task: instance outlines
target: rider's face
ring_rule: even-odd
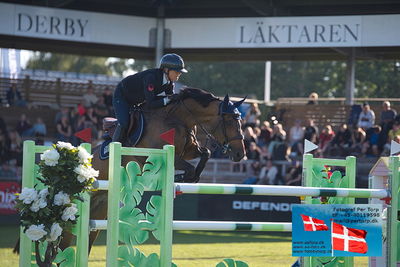
[[[177,81],[179,78],[181,74],[181,73],[174,70],[169,70],[168,75],[169,80],[173,82]]]

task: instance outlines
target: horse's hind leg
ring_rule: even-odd
[[[178,157],[176,157],[175,160],[175,168],[178,170],[182,170],[184,171],[183,178],[183,182],[187,182],[191,183],[195,181],[196,180],[195,175],[195,167],[186,161]]]

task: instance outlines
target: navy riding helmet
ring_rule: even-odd
[[[184,67],[184,62],[181,56],[173,53],[171,54],[166,54],[161,58],[160,63],[160,67],[158,67],[162,69],[165,68],[179,72],[183,73],[187,73],[188,72]]]

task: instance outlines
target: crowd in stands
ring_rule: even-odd
[[[361,158],[388,156],[390,152],[390,145],[392,140],[400,143],[400,115],[390,106],[390,102],[384,101],[379,119],[376,119],[375,114],[368,103],[363,103],[360,112],[348,123],[344,123],[335,129],[330,125],[315,125],[314,119],[295,120],[294,124],[284,129],[281,123],[275,120],[261,120],[261,115],[256,104],[251,104],[243,120],[244,142],[247,153],[247,159],[255,161],[252,165],[254,176],[247,179],[243,183],[301,185],[301,167],[299,163],[302,158],[305,138],[318,145],[318,149],[312,152],[315,157],[328,157],[333,158],[338,157],[342,158],[351,155]],[[318,96],[313,95],[307,105],[316,105]]]
[[[20,180],[22,173],[22,152],[23,140],[34,139],[37,144],[45,144],[46,140],[50,144],[57,140],[71,143],[76,146],[83,142],[73,134],[87,128],[92,129],[92,140],[97,144],[102,138],[102,120],[104,117],[113,116],[112,97],[112,89],[106,88],[101,96],[95,94],[90,82],[87,91],[82,96],[82,101],[75,107],[62,107],[55,113],[54,120],[54,124],[56,132],[54,136],[49,136],[48,131],[48,127],[41,117],[33,118],[29,117],[29,109],[27,108],[27,112],[20,115],[19,119],[14,126],[6,125],[3,118],[0,117],[0,180]],[[17,106],[22,107],[27,107],[27,102],[22,97],[15,83],[11,83],[10,87],[6,94],[7,97],[5,105],[7,107]],[[35,123],[30,122],[35,120]]]
[[[274,119],[264,119],[257,104],[251,104],[247,110],[243,111],[243,122],[244,142],[248,160],[252,161],[251,166],[254,176],[243,182],[248,183],[295,185],[301,185],[302,160],[304,141],[306,139],[318,145],[319,149],[313,152],[315,157],[344,157],[350,155],[361,157],[371,157],[388,156],[390,149],[390,144],[392,140],[400,142],[400,115],[391,107],[389,102],[385,101],[379,119],[376,118],[368,103],[364,103],[360,110],[352,112],[349,119],[349,123],[344,123],[335,129],[332,125],[315,125],[313,119],[298,118],[293,125],[288,125],[284,128],[282,123]],[[82,101],[74,107],[61,107],[54,115],[54,125],[46,125],[41,117],[31,118],[28,112],[21,115],[15,127],[9,127],[0,117],[0,178],[21,177],[22,155],[22,143],[24,139],[35,139],[37,144],[59,140],[71,143],[76,146],[82,141],[73,134],[87,128],[91,128],[93,144],[98,144],[102,139],[102,121],[104,117],[113,116],[112,98],[113,90],[107,87],[101,95],[96,95],[90,82],[86,91],[82,95]],[[28,104],[21,96],[16,84],[12,83],[7,93],[6,106],[17,106],[24,107]],[[313,92],[307,105],[318,105],[318,95]],[[49,136],[48,126],[53,126],[56,131],[55,136]],[[218,149],[212,153],[214,158],[224,157]]]

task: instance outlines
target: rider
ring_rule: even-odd
[[[184,67],[184,62],[181,56],[174,54],[166,54],[161,58],[159,68],[149,69],[124,78],[117,86],[114,92],[113,99],[113,105],[116,117],[118,121],[118,125],[113,137],[113,142],[119,142],[123,143],[127,137],[127,131],[129,124],[129,117],[130,109],[145,103],[148,108],[159,108],[167,105],[177,95],[174,95],[174,83],[178,80],[181,73],[187,73],[187,71]],[[164,92],[164,95],[158,95]]]

